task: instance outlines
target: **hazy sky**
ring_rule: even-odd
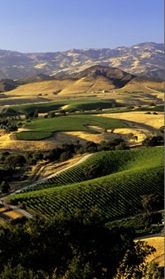
[[[55,51],[66,50],[72,48],[112,48],[118,46],[127,46],[138,43],[148,41],[163,42],[163,0],[0,0],[0,48],[3,49],[17,50],[26,52],[43,51]]]

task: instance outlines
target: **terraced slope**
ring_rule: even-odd
[[[107,220],[113,220],[127,216],[133,215],[141,209],[141,196],[147,194],[156,193],[163,196],[163,148],[149,148],[135,151],[124,151],[108,152],[106,157],[106,152],[94,155],[90,160],[94,159],[95,156],[102,156],[102,160],[97,159],[103,169],[103,164],[109,166],[108,174],[101,177],[68,185],[71,181],[71,175],[73,174],[73,170],[68,171],[68,177],[65,179],[63,174],[64,181],[56,187],[14,195],[8,198],[12,204],[22,204],[25,208],[33,213],[41,215],[47,218],[52,218],[56,214],[72,215],[82,211],[86,219],[94,212],[98,214],[103,218]],[[72,177],[72,182],[76,182],[76,180],[83,180],[83,174],[78,170],[76,176]],[[86,164],[86,169],[89,164],[89,160]],[[61,186],[63,184],[68,184]]]

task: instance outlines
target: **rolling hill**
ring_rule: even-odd
[[[163,197],[163,149],[158,147],[154,148],[150,148],[126,151],[104,152],[98,153],[89,158],[88,160],[80,165],[60,174],[54,181],[54,184],[42,185],[43,188],[52,186],[51,188],[27,192],[8,197],[8,201],[14,204],[20,204],[30,212],[44,216],[47,218],[52,218],[57,214],[62,214],[71,216],[79,212],[83,212],[85,219],[89,217],[93,210],[107,220],[113,220],[134,214],[138,212],[142,209],[141,202],[141,196],[155,193]],[[89,173],[89,167],[94,166],[100,176],[100,177],[89,179],[89,174],[92,175],[92,169]],[[106,165],[106,170],[101,166]],[[85,178],[84,174],[88,175]]]

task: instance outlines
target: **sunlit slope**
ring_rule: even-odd
[[[144,111],[134,111],[132,112],[126,112],[107,114],[100,114],[100,118],[101,116],[103,117],[119,119],[123,120],[130,121],[146,125],[150,126],[154,128],[159,128],[164,125],[164,113],[159,111],[157,115],[153,114],[148,114]]]
[[[26,97],[32,98],[30,97],[35,98],[47,96],[47,95],[44,94],[48,94],[48,97],[53,99],[56,94],[60,91],[62,90],[71,83],[74,81],[68,80],[50,80],[48,81],[44,81],[34,82],[18,86],[16,89],[6,92],[5,91],[5,96],[12,98],[28,98]]]
[[[163,196],[163,152],[161,148],[154,148],[149,150],[139,151],[128,151],[117,152],[118,159],[112,156],[113,152],[104,153],[104,160],[95,160],[95,165],[99,164],[100,171],[103,170],[103,162],[107,168],[107,173],[104,173],[101,177],[84,181],[85,177],[84,172],[82,175],[82,166],[79,166],[79,169],[71,170],[59,177],[58,183],[54,179],[54,185],[56,187],[19,194],[10,197],[10,201],[14,204],[21,204],[28,210],[49,218],[61,213],[68,216],[80,211],[88,218],[92,214],[93,210],[104,218],[108,220],[129,216],[138,212],[141,208],[141,196],[148,194],[158,194]],[[88,172],[89,166],[87,162],[83,162],[86,163],[86,172]],[[123,157],[125,152],[125,159],[121,159],[121,154]],[[132,153],[132,160],[130,152],[137,152],[135,157],[135,153]],[[102,152],[97,156],[101,156]],[[95,159],[91,157],[90,160]],[[66,184],[65,187],[61,185]],[[73,183],[79,181],[79,183]]]
[[[106,91],[108,92],[115,88],[115,86],[111,81],[104,77],[98,77],[94,78],[88,77],[84,77],[79,79],[65,88],[65,89],[60,92],[60,96],[61,95],[86,94],[103,93]]]
[[[163,147],[157,147],[155,148],[145,148],[133,150],[110,151],[106,151],[98,152],[94,154],[84,162],[70,169],[65,171],[57,176],[53,178],[48,179],[47,183],[44,182],[35,187],[34,189],[38,189],[42,188],[53,187],[79,182],[107,175],[114,173],[123,172],[130,170],[139,169],[139,172],[143,168],[149,168],[154,167],[163,166]]]
[[[13,90],[5,92],[1,97],[0,105],[6,105],[36,102],[43,102],[57,100],[65,98],[84,97],[100,97],[104,99],[111,98],[123,103],[127,104],[135,104],[158,103],[162,103],[164,98],[163,92],[164,88],[163,82],[159,82],[150,80],[139,80],[135,78],[128,82],[120,88],[118,88],[117,81],[121,83],[120,79],[115,81],[115,83],[109,78],[105,76],[101,76],[86,76],[74,79],[58,80],[51,80],[34,82],[22,85]]]
[[[123,87],[119,89],[116,89],[115,93],[118,100],[127,100],[128,103],[132,103],[136,104],[137,103],[141,104],[150,103],[160,103],[164,101],[164,82],[160,81],[148,80],[139,80],[135,78]]]

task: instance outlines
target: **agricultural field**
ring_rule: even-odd
[[[47,102],[39,102],[31,104],[31,103],[16,105],[4,106],[0,107],[0,112],[3,116],[5,112],[5,114],[10,116],[12,110],[19,114],[24,114],[37,110],[39,114],[40,113],[45,113],[51,111],[57,111],[61,109],[65,110],[69,112],[80,111],[88,111],[102,109],[109,109],[113,111],[116,107],[117,111],[122,108],[122,104],[118,103],[113,99],[107,99],[107,100],[96,98],[87,98],[79,99],[73,98],[75,99],[60,99],[55,101]]]
[[[45,118],[33,120],[28,124],[24,127],[30,130],[17,133],[16,134],[17,139],[20,140],[35,140],[47,138],[54,134],[55,133],[62,131],[86,131],[88,130],[88,126],[97,126],[101,127],[105,129],[118,128],[122,128],[127,127],[127,124],[122,121],[123,120],[113,119],[107,119],[107,118],[90,115],[80,115],[76,116],[61,116],[49,119],[43,119]]]
[[[148,148],[132,150],[110,151],[104,151],[95,153],[82,163],[67,170],[58,175],[47,180],[48,181],[43,183],[39,183],[33,190],[43,188],[55,187],[72,183],[83,182],[81,181],[92,179],[96,177],[99,177],[111,174],[135,169],[148,168],[155,167],[163,165],[163,151],[162,147],[158,147],[154,148]]]
[[[47,187],[52,187],[47,189],[32,191],[14,195],[7,198],[10,203],[21,205],[29,211],[38,214],[47,218],[51,218],[56,214],[76,214],[76,212],[81,211],[88,216],[91,214],[92,210],[96,210],[97,214],[101,214],[102,218],[109,221],[124,217],[133,215],[141,210],[141,196],[155,193],[163,196],[163,152],[162,148],[149,148],[142,150],[120,151],[102,152],[94,155],[81,165],[62,173],[48,181],[48,185],[38,185],[38,187],[46,188]],[[93,165],[94,167],[89,170],[89,166]],[[103,168],[106,164],[107,168]],[[93,174],[95,178],[92,177]]]

